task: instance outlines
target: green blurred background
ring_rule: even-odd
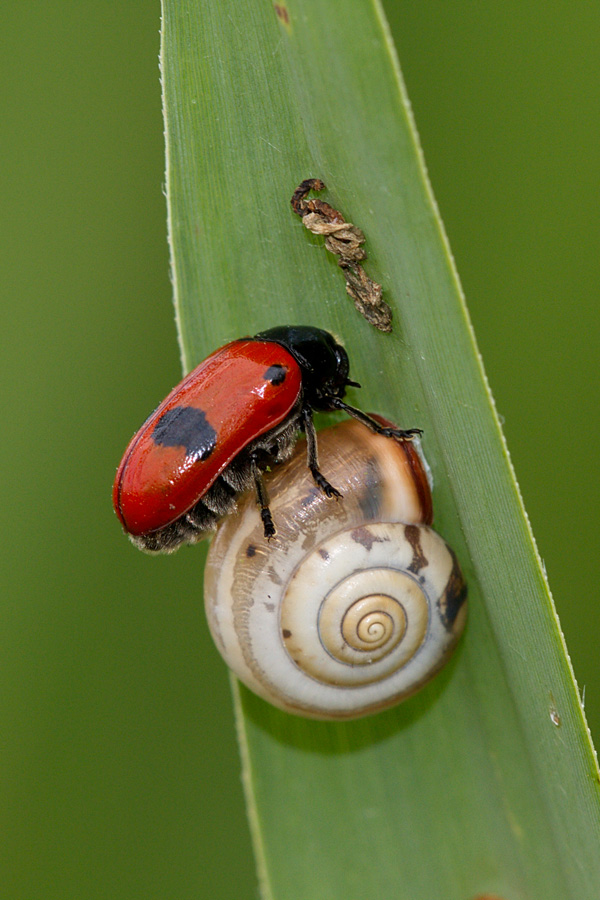
[[[3,150],[2,181],[4,476],[0,681],[0,896],[4,900],[253,898],[257,892],[244,815],[227,674],[209,641],[200,603],[199,548],[168,558],[149,560],[124,540],[111,509],[110,488],[116,465],[131,433],[180,376],[165,236],[163,141],[158,70],[159,4],[130,0],[125,4],[40,0],[3,9]],[[433,186],[444,219],[529,515],[548,573],[595,739],[600,740],[599,608],[594,571],[599,555],[597,514],[599,225],[600,8],[597,4],[388,1],[388,9]]]

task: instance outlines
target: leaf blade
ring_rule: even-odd
[[[341,6],[329,0],[288,4],[289,27],[267,7],[250,2],[222,3],[218,14],[207,3],[166,1],[163,66],[170,164],[168,182],[177,306],[185,364],[196,362],[224,340],[283,322],[312,322],[341,335],[351,355],[354,376],[365,384],[360,403],[406,425],[424,425],[426,454],[434,472],[437,527],[455,548],[469,577],[472,618],[459,656],[435,682],[408,704],[364,722],[330,725],[291,719],[241,690],[241,732],[255,837],[261,848],[264,896],[287,897],[464,896],[487,890],[506,896],[585,897],[598,881],[598,773],[575,685],[476,348],[448,246],[430,191],[381,7],[365,2]],[[328,199],[366,232],[369,274],[384,285],[384,297],[395,308],[395,333],[390,339],[373,333],[352,308],[335,264],[293,218],[287,203],[298,181],[310,175],[322,177],[331,190]],[[374,865],[360,843],[365,832],[376,837],[376,884],[363,877]],[[365,770],[373,799],[349,799]],[[441,759],[426,750],[442,746]]]

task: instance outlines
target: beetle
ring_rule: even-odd
[[[401,441],[410,440],[421,433],[420,429],[401,430],[381,423],[343,401],[347,386],[361,387],[349,378],[349,355],[329,332],[310,326],[280,326],[226,344],[203,361],[173,389],[132,438],[118,468],[113,489],[113,506],[126,533],[139,548],[149,552],[172,552],[183,543],[195,543],[213,531],[219,519],[235,507],[236,495],[254,484],[266,538],[270,539],[276,532],[262,475],[268,467],[289,458],[300,430],[306,434],[308,466],[317,487],[329,497],[341,496],[319,470],[313,411],[343,410],[375,432]]]

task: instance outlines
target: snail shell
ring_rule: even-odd
[[[302,716],[323,719],[348,719],[366,715],[395,704],[421,688],[447,660],[462,631],[466,614],[466,587],[454,553],[429,526],[432,519],[431,495],[424,466],[414,445],[375,435],[359,422],[348,421],[319,433],[320,469],[343,496],[338,502],[327,498],[314,484],[306,466],[306,445],[301,441],[291,458],[266,478],[277,535],[267,542],[253,493],[241,497],[237,512],[223,520],[210,547],[205,576],[205,607],[212,636],[227,664],[249,688],[278,707]]]

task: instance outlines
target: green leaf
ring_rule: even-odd
[[[176,309],[186,370],[227,340],[279,324],[307,323],[330,329],[343,340],[363,390],[350,399],[405,426],[424,428],[424,449],[433,472],[436,527],[458,553],[470,587],[470,620],[460,648],[449,666],[420,694],[393,710],[356,722],[328,724],[291,717],[236,686],[238,722],[247,797],[263,895],[274,900],[356,900],[379,898],[467,900],[489,892],[504,898],[578,899],[596,896],[600,877],[599,775],[576,686],[475,345],[450,253],[428,184],[390,36],[378,3],[370,0],[291,0],[287,5],[247,0],[163,0],[162,66],[167,145],[167,185]],[[320,176],[328,187],[323,196],[366,233],[367,273],[384,286],[384,297],[394,310],[394,334],[380,335],[356,313],[334,260],[290,211],[289,198],[300,180]]]

